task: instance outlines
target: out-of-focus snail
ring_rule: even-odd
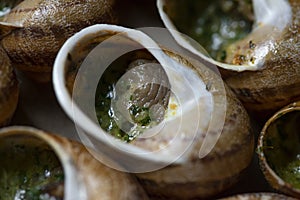
[[[287,196],[281,194],[273,193],[252,193],[248,194],[241,194],[230,197],[220,199],[223,200],[264,200],[268,199],[277,200],[296,200],[295,198]]]
[[[300,102],[295,102],[283,108],[268,120],[263,129],[260,136],[257,150],[260,160],[261,168],[266,178],[270,182],[271,186],[280,191],[300,199],[300,132],[299,134],[300,126]]]
[[[63,200],[72,200],[76,199],[85,200],[98,200],[99,198],[107,200],[132,200],[149,199],[132,175],[112,169],[99,162],[96,158],[92,156],[86,147],[79,143],[56,135],[50,134],[34,128],[28,127],[8,127],[0,130],[0,153],[2,162],[0,168],[0,199],[40,199]]]
[[[257,118],[265,119],[280,108],[297,99],[300,99],[300,70],[299,66],[300,60],[299,54],[300,50],[299,30],[300,2],[297,0],[276,0],[272,1],[264,0],[223,0],[205,1],[180,0],[176,1],[166,0],[158,0],[157,3],[160,14],[165,26],[169,29],[176,40],[179,44],[203,59],[219,67],[225,81],[233,90],[248,110],[254,113]],[[192,42],[175,30],[177,30],[195,39],[198,43]]]
[[[15,1],[11,2],[5,1],[3,8],[7,10],[0,19],[0,32],[1,44],[8,55],[14,67],[27,73],[33,78],[39,81],[49,81],[51,75],[53,63],[56,55],[58,51],[67,38],[83,28],[90,25],[100,23],[113,23],[115,20],[112,7],[114,3],[114,0],[53,0],[25,0],[23,1]]]

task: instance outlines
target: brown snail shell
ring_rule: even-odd
[[[272,187],[284,193],[300,199],[300,191],[299,184],[300,186],[299,174],[299,169],[300,167],[299,162],[293,165],[293,162],[299,160],[300,151],[297,149],[299,146],[299,138],[300,102],[295,102],[283,108],[273,115],[266,123],[261,132],[258,143],[257,152],[259,156],[261,168],[266,178]],[[284,174],[288,173],[288,175]]]
[[[28,127],[11,127],[0,129],[0,142],[3,148],[4,147],[9,145],[15,141],[16,143],[26,147],[34,147],[38,144],[47,147],[49,151],[54,152],[58,158],[62,166],[64,173],[64,195],[63,199],[67,200],[71,199],[94,200],[101,198],[102,199],[112,200],[127,199],[148,199],[143,190],[134,179],[131,175],[117,171],[106,166],[101,163],[94,157],[90,153],[88,149],[78,142],[72,141],[57,135],[50,134],[34,128]]]
[[[291,102],[300,99],[300,89],[299,48],[299,22],[300,2],[296,0],[271,2],[259,1],[251,1],[257,4],[257,10],[265,5],[275,8],[278,13],[273,15],[270,19],[271,23],[280,19],[287,20],[282,16],[291,16],[290,21],[284,23],[278,22],[277,25],[286,24],[286,27],[272,28],[273,25],[269,26],[268,22],[262,23],[258,20],[252,32],[247,36],[233,45],[232,49],[227,52],[229,64],[217,61],[209,57],[200,49],[186,42],[184,38],[172,30],[180,29],[173,20],[175,15],[181,19],[178,11],[174,8],[178,2],[186,6],[191,1],[184,1],[172,2],[168,0],[158,0],[157,4],[162,19],[167,28],[171,30],[171,32],[178,43],[192,52],[204,59],[218,66],[226,82],[233,90],[249,112],[253,113],[255,117],[265,120],[277,110]],[[237,59],[239,55],[246,55],[254,49],[255,52],[252,61],[246,57],[239,61]],[[255,64],[257,58],[262,58],[263,62]],[[278,2],[285,5],[288,9],[281,8]],[[269,10],[271,12],[265,11],[265,15],[269,14],[273,12]],[[263,52],[267,46],[267,53]],[[197,10],[197,7],[192,8]],[[272,46],[269,49],[268,45]]]
[[[24,0],[17,5],[7,14],[1,19],[0,23],[1,43],[12,62],[13,66],[31,75],[31,77],[39,81],[45,82],[50,80],[50,75],[55,57],[58,51],[67,38],[83,28],[90,25],[98,23],[111,23],[115,22],[114,15],[112,9],[114,2],[113,0],[103,0],[99,1],[93,0],[84,1],[76,0],[50,0]]]
[[[251,194],[242,194],[230,197],[224,198],[221,199],[224,200],[263,200],[267,199],[278,200],[295,200],[295,198],[287,196],[281,194],[273,193],[255,193]]]
[[[4,50],[0,47],[0,58],[1,56],[0,63],[0,127],[8,124],[11,118],[14,113],[17,106],[18,101],[19,91],[18,82],[15,75],[9,59],[7,55]]]
[[[206,85],[206,90],[213,95],[216,105],[222,105],[226,104],[226,111],[225,124],[220,137],[216,145],[208,155],[201,159],[199,157],[199,151],[204,138],[200,138],[192,150],[190,155],[185,161],[173,164],[161,169],[147,173],[138,173],[136,174],[146,190],[148,194],[154,198],[167,197],[173,199],[189,199],[199,197],[209,197],[217,194],[233,185],[238,179],[240,174],[246,169],[252,158],[254,146],[254,139],[250,129],[250,125],[249,118],[245,110],[239,101],[226,85],[226,99],[220,90],[224,87],[223,81],[219,79],[217,75],[209,69],[198,67],[199,63],[191,58],[185,57],[169,50],[164,50],[165,54],[190,70],[195,72]],[[66,112],[73,117],[70,105],[65,104],[64,100],[72,94],[77,73],[80,71],[81,63],[93,48],[106,39],[124,31],[126,36],[135,33],[134,30],[112,25],[96,25],[83,30],[68,40],[61,50],[55,63],[54,72],[54,82],[58,98]],[[156,148],[157,143],[159,144],[160,138],[142,139],[137,138],[126,146],[132,145],[143,148]],[[125,57],[131,61],[135,59],[147,59],[151,54],[151,48],[144,47],[147,51],[139,50],[132,56]],[[217,134],[218,130],[214,129],[205,136],[209,138]],[[135,35],[135,42],[144,46],[143,40]],[[216,123],[220,122],[222,117],[221,114],[216,114]],[[65,65],[63,71],[56,68],[62,64]],[[85,79],[81,79],[80,85],[84,85]],[[93,137],[97,137],[98,131],[94,133]],[[169,159],[162,155],[161,159]],[[81,108],[86,112],[84,105]],[[101,141],[102,137],[96,138]],[[79,126],[82,126],[79,119]],[[127,159],[125,155],[121,157]],[[65,91],[60,88],[63,86]],[[169,81],[173,77],[169,77]],[[167,139],[163,135],[163,139]]]
[[[226,103],[219,92],[213,93],[215,99],[218,104],[226,104],[226,112],[225,123],[220,137],[217,143],[209,154],[200,159],[197,151],[201,147],[203,140],[198,141],[194,148],[192,155],[187,162],[181,165],[171,165],[157,171],[147,173],[137,174],[148,194],[155,198],[186,199],[211,197],[229,188],[237,182],[240,176],[250,163],[254,146],[254,139],[251,130],[248,116],[244,108],[230,89],[225,86],[226,90]],[[199,74],[204,82],[208,85],[213,82],[211,90],[217,90],[221,87],[222,83],[216,82],[217,76],[215,73],[209,70],[199,70]],[[182,56],[167,50],[165,52],[171,57],[189,67],[193,68],[194,64],[193,59]],[[206,134],[215,134],[213,131]],[[228,168],[229,165],[233,167]]]

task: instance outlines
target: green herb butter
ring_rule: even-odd
[[[56,155],[46,144],[40,145],[28,145],[25,139],[24,142],[20,142],[13,140],[7,140],[6,144],[0,144],[0,156],[1,160],[0,169],[0,200],[18,199],[19,200],[62,200],[64,192],[64,175],[62,167]],[[30,142],[36,142],[35,140]]]
[[[278,176],[286,182],[290,184],[295,188],[300,189],[300,131],[300,111],[294,111],[283,115],[279,118],[268,128],[264,145],[263,149],[268,163]]]
[[[253,14],[251,1],[223,0],[200,1],[190,0],[177,0],[173,6],[172,11],[167,11],[173,22],[179,31],[186,34],[201,44],[209,54],[212,57],[222,62],[226,59],[226,47],[238,40],[243,38],[251,31],[253,22]]]

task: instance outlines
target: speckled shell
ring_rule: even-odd
[[[6,128],[0,129],[0,140],[5,140],[6,137],[17,137],[19,136],[36,138],[44,142],[51,147],[58,157],[62,164],[65,175],[65,192],[64,199],[67,200],[73,199],[90,200],[99,200],[99,198],[107,200],[121,200],[119,199],[133,200],[148,199],[143,190],[132,176],[128,174],[114,170],[102,164],[89,153],[85,146],[77,142],[69,140],[60,136],[47,133],[37,129],[29,127],[10,127]]]
[[[85,27],[93,24],[102,23],[113,23],[115,20],[112,9],[115,0],[57,0],[24,0],[9,13],[8,13],[0,23],[1,43],[12,61],[12,65],[17,68],[28,73],[35,79],[39,81],[49,81],[54,60],[59,49],[66,40],[75,33]]]
[[[296,200],[295,198],[287,196],[281,194],[273,193],[254,193],[252,194],[242,194],[230,197],[224,198],[221,200],[266,200],[270,199],[275,200]]]
[[[11,118],[14,113],[17,106],[18,101],[19,91],[18,82],[14,73],[11,63],[4,50],[0,47],[0,100],[0,127],[8,124]]]
[[[299,55],[300,51],[300,42],[299,38],[300,28],[299,18],[300,14],[300,2],[297,0],[288,0],[292,9],[292,23],[288,25],[282,33],[281,37],[274,43],[275,49],[269,53],[261,70],[253,71],[244,71],[240,72],[232,67],[231,70],[220,67],[219,68],[224,79],[241,101],[249,112],[253,114],[254,117],[261,120],[265,120],[273,114],[277,110],[293,101],[300,100],[300,67],[299,69],[300,59]],[[163,8],[158,7],[163,19],[164,17],[163,12],[167,10],[169,4],[167,0],[158,0],[158,5],[162,5]]]
[[[299,199],[300,197],[300,190],[296,188],[294,188],[288,183],[287,183],[278,176],[269,165],[267,161],[263,150],[264,148],[263,144],[267,133],[267,129],[275,120],[279,118],[283,115],[293,111],[299,111],[300,113],[300,101],[293,103],[283,108],[276,113],[267,121],[262,130],[258,141],[257,153],[258,153],[261,169],[264,173],[265,177],[272,187],[286,194],[290,195]]]

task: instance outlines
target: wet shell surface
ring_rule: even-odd
[[[78,31],[87,26],[99,23],[111,23],[115,22],[114,15],[112,9],[114,2],[113,0],[86,0],[88,1],[72,0],[49,0],[26,0],[22,1],[15,1],[10,11],[0,18],[0,27],[1,43],[12,62],[13,67],[26,72],[34,79],[43,82],[50,81],[50,75],[52,71],[53,63],[56,55],[65,40]]]
[[[299,133],[300,111],[300,102],[295,102],[283,108],[268,120],[261,132],[259,139],[257,151],[260,159],[261,168],[266,178],[272,187],[282,192],[300,199],[300,152],[299,147],[300,137]]]
[[[24,188],[24,185],[29,182],[39,181],[30,176],[30,172],[25,170],[38,169],[44,165],[48,170],[44,172],[46,177],[51,176],[51,173],[57,173],[59,166],[53,165],[56,168],[52,169],[50,162],[53,156],[57,157],[63,170],[63,174],[58,174],[60,181],[58,186],[56,182],[45,185],[46,179],[44,182],[40,181],[40,185],[35,186],[40,189],[47,191],[46,195],[57,195],[47,198],[56,199],[62,199],[69,200],[78,199],[87,200],[106,199],[110,200],[129,199],[148,199],[141,188],[131,175],[120,172],[110,168],[104,165],[94,158],[85,147],[81,144],[56,135],[50,134],[34,128],[28,127],[8,127],[0,130],[0,138],[1,150],[5,149],[5,152],[1,151],[3,157],[7,158],[6,162],[17,163],[15,160],[27,158],[22,154],[30,152],[30,149],[34,150],[32,155],[27,156],[28,160],[23,160],[23,169],[17,168],[21,166],[10,166],[14,169],[20,169],[12,172],[8,168],[4,168],[8,174],[16,173],[5,182],[5,176],[1,178],[0,184],[7,184],[8,187],[17,187],[16,197],[20,198],[25,195],[33,195],[29,192],[31,188]],[[28,182],[25,181],[23,185],[14,185],[10,184],[14,179],[13,177],[24,175],[25,172]],[[14,157],[14,162],[9,156],[4,155],[14,155],[18,152],[20,156]],[[1,192],[0,197],[8,197],[5,195],[12,195]],[[30,159],[33,154],[35,156],[31,161]],[[48,156],[42,157],[47,152]],[[0,175],[5,175],[1,171]],[[5,185],[0,185],[1,189]],[[37,160],[40,163],[37,165]],[[37,175],[40,172],[36,171]]]
[[[300,92],[299,43],[299,30],[300,2],[296,0],[292,0],[260,1],[256,0],[250,1],[227,1],[223,4],[218,1],[214,1],[215,5],[221,4],[225,13],[223,18],[218,18],[220,12],[213,13],[212,9],[213,3],[191,3],[194,1],[180,1],[158,0],[157,4],[160,15],[165,25],[179,44],[203,59],[218,66],[226,83],[230,86],[249,112],[253,113],[255,117],[265,120],[277,110],[291,102],[300,99]],[[218,48],[224,48],[218,61],[209,54],[203,46],[203,41],[198,44],[194,41],[190,41],[177,32],[177,30],[197,40],[195,34],[203,31],[206,27],[211,29],[203,39],[207,37],[213,41],[215,50],[221,50]],[[230,21],[231,12],[242,16],[242,20],[234,22]],[[236,32],[230,32],[233,27],[242,29],[245,32],[238,38]],[[194,35],[184,28],[184,24],[187,27],[196,27]],[[203,12],[212,12],[208,18],[202,17],[196,18]],[[248,25],[248,29],[244,26],[247,20],[253,23]],[[208,24],[210,19],[212,21],[216,19],[215,24]],[[222,47],[222,39],[226,46]],[[230,22],[224,21],[228,18]]]
[[[252,194],[242,194],[230,197],[225,198],[222,200],[265,200],[269,199],[276,200],[295,200],[295,198],[287,196],[281,194],[273,193],[254,193]]]
[[[209,197],[217,194],[233,185],[238,179],[240,174],[246,169],[252,158],[254,145],[253,136],[250,130],[250,124],[248,116],[242,105],[228,87],[223,85],[223,82],[218,75],[197,61],[166,49],[162,50],[151,39],[141,32],[134,30],[112,25],[96,25],[87,28],[78,33],[68,40],[59,53],[54,65],[54,86],[59,101],[66,112],[89,136],[101,144],[100,150],[104,151],[116,162],[135,163],[135,166],[126,166],[130,172],[140,172],[136,174],[149,195],[155,198],[185,199],[199,197]],[[96,47],[110,37],[120,34],[115,50],[109,42],[104,52],[118,53],[122,45],[120,38],[128,38],[122,42],[138,47],[134,55],[129,56],[125,54],[125,63],[129,64],[134,59],[155,59],[166,72],[173,93],[186,75],[198,86],[185,93],[184,89],[176,95],[190,96],[194,89],[196,94],[206,94],[208,98],[200,98],[202,103],[199,108],[203,115],[197,124],[197,109],[193,103],[178,105],[183,110],[182,125],[184,131],[176,133],[180,136],[174,139],[178,121],[176,111],[173,117],[165,119],[166,124],[161,135],[157,134],[148,138],[144,137],[146,133],[141,134],[129,143],[124,143],[112,137],[100,127],[94,113],[94,102],[97,83],[89,82],[93,78],[99,80],[97,71],[104,71],[99,64],[90,70],[85,70],[81,68],[86,61],[90,67],[94,63],[84,58],[98,57],[100,50],[95,51]],[[87,102],[81,104],[75,95],[83,96]],[[185,151],[184,145],[188,143],[195,140],[189,149]],[[91,78],[79,78],[82,72],[87,77],[92,73]],[[154,170],[150,167],[157,165],[161,166]],[[193,130],[197,130],[200,134],[193,135]],[[176,144],[167,149],[173,140]],[[72,96],[77,105],[72,104]],[[177,152],[181,152],[181,157],[177,157]],[[170,63],[171,69],[164,65]],[[215,107],[214,111],[210,110],[211,106]],[[169,109],[173,102],[169,101]],[[80,113],[77,115],[73,115],[75,111]],[[224,104],[226,112],[222,110]],[[172,72],[172,67],[177,69]],[[62,64],[65,68],[59,68]],[[214,140],[219,136],[219,140]],[[213,103],[209,100],[213,99]]]
[[[0,58],[1,56],[0,63],[0,127],[8,124],[16,109],[18,101],[19,91],[18,82],[13,70],[11,63],[7,55],[4,50],[0,47]]]

